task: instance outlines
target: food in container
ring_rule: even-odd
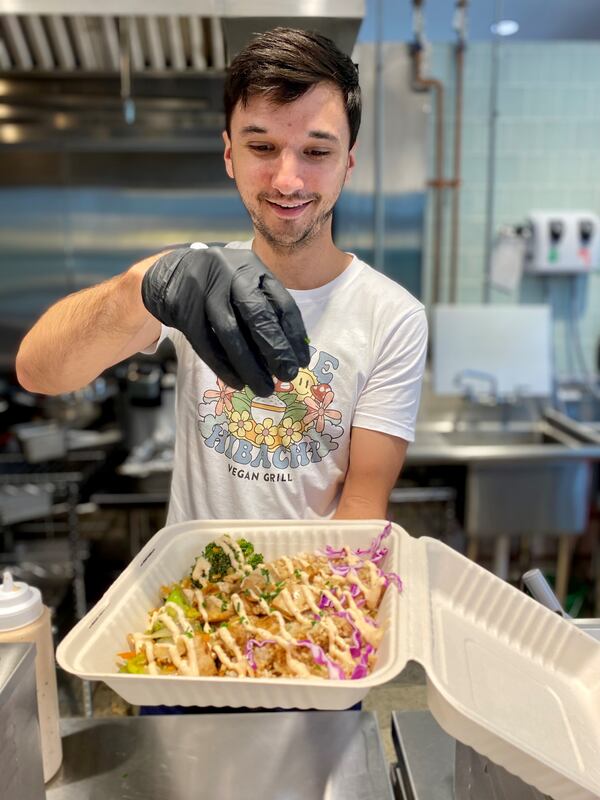
[[[181,581],[161,587],[162,603],[148,613],[145,629],[128,635],[129,651],[119,653],[119,671],[130,674],[276,678],[359,679],[368,675],[376,662],[377,650],[383,636],[383,628],[376,617],[384,593],[390,583],[401,589],[399,575],[384,572],[378,565],[388,552],[384,542],[391,530],[389,523],[367,548],[336,547],[326,546],[324,550],[281,557],[267,563],[246,538],[236,540],[226,533],[208,544]]]
[[[115,644],[134,631],[156,601],[157,586],[178,581],[204,546],[225,533],[251,541],[267,560],[332,547],[366,548],[386,523],[372,520],[212,520],[197,520],[166,526],[151,538],[107,592],[65,638],[56,651],[60,666],[86,680],[102,680],[131,704],[201,705],[259,708],[344,709],[362,700],[371,688],[391,681],[411,659],[421,664],[427,675],[427,702],[437,721],[447,732],[556,800],[592,800],[600,795],[600,642],[447,546],[428,537],[414,538],[394,523],[385,544],[389,551],[378,566],[401,575],[406,584],[405,592],[386,591],[377,613],[384,632],[373,670],[364,678],[349,680],[301,678],[235,678],[123,674],[115,671]]]

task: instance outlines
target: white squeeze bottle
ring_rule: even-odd
[[[3,581],[0,587],[0,643],[33,642],[36,646],[36,677],[38,712],[40,727],[44,779],[46,783],[57,773],[62,761],[62,745],[60,736],[57,685],[49,608],[43,605],[40,591],[36,588],[15,580],[7,569],[3,574]]]

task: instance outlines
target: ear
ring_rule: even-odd
[[[352,173],[355,166],[356,160],[356,142],[348,153],[347,168],[344,184],[348,181]]]
[[[231,143],[230,138],[227,131],[223,131],[222,135],[224,143],[224,159],[226,171],[229,177],[232,179],[234,178],[234,174],[231,153]]]

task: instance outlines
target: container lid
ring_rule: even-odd
[[[40,591],[35,587],[30,586],[24,582],[14,581],[12,575],[8,569],[3,572],[3,581],[0,587],[0,632],[18,629],[26,626],[32,623],[40,617],[43,611],[43,604]]]

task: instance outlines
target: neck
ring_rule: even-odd
[[[331,228],[330,228],[299,248],[284,248],[275,247],[256,230],[253,245],[254,252],[282,283],[288,289],[306,290],[318,288],[328,283],[342,273],[351,262],[352,257],[335,246],[331,236]]]

